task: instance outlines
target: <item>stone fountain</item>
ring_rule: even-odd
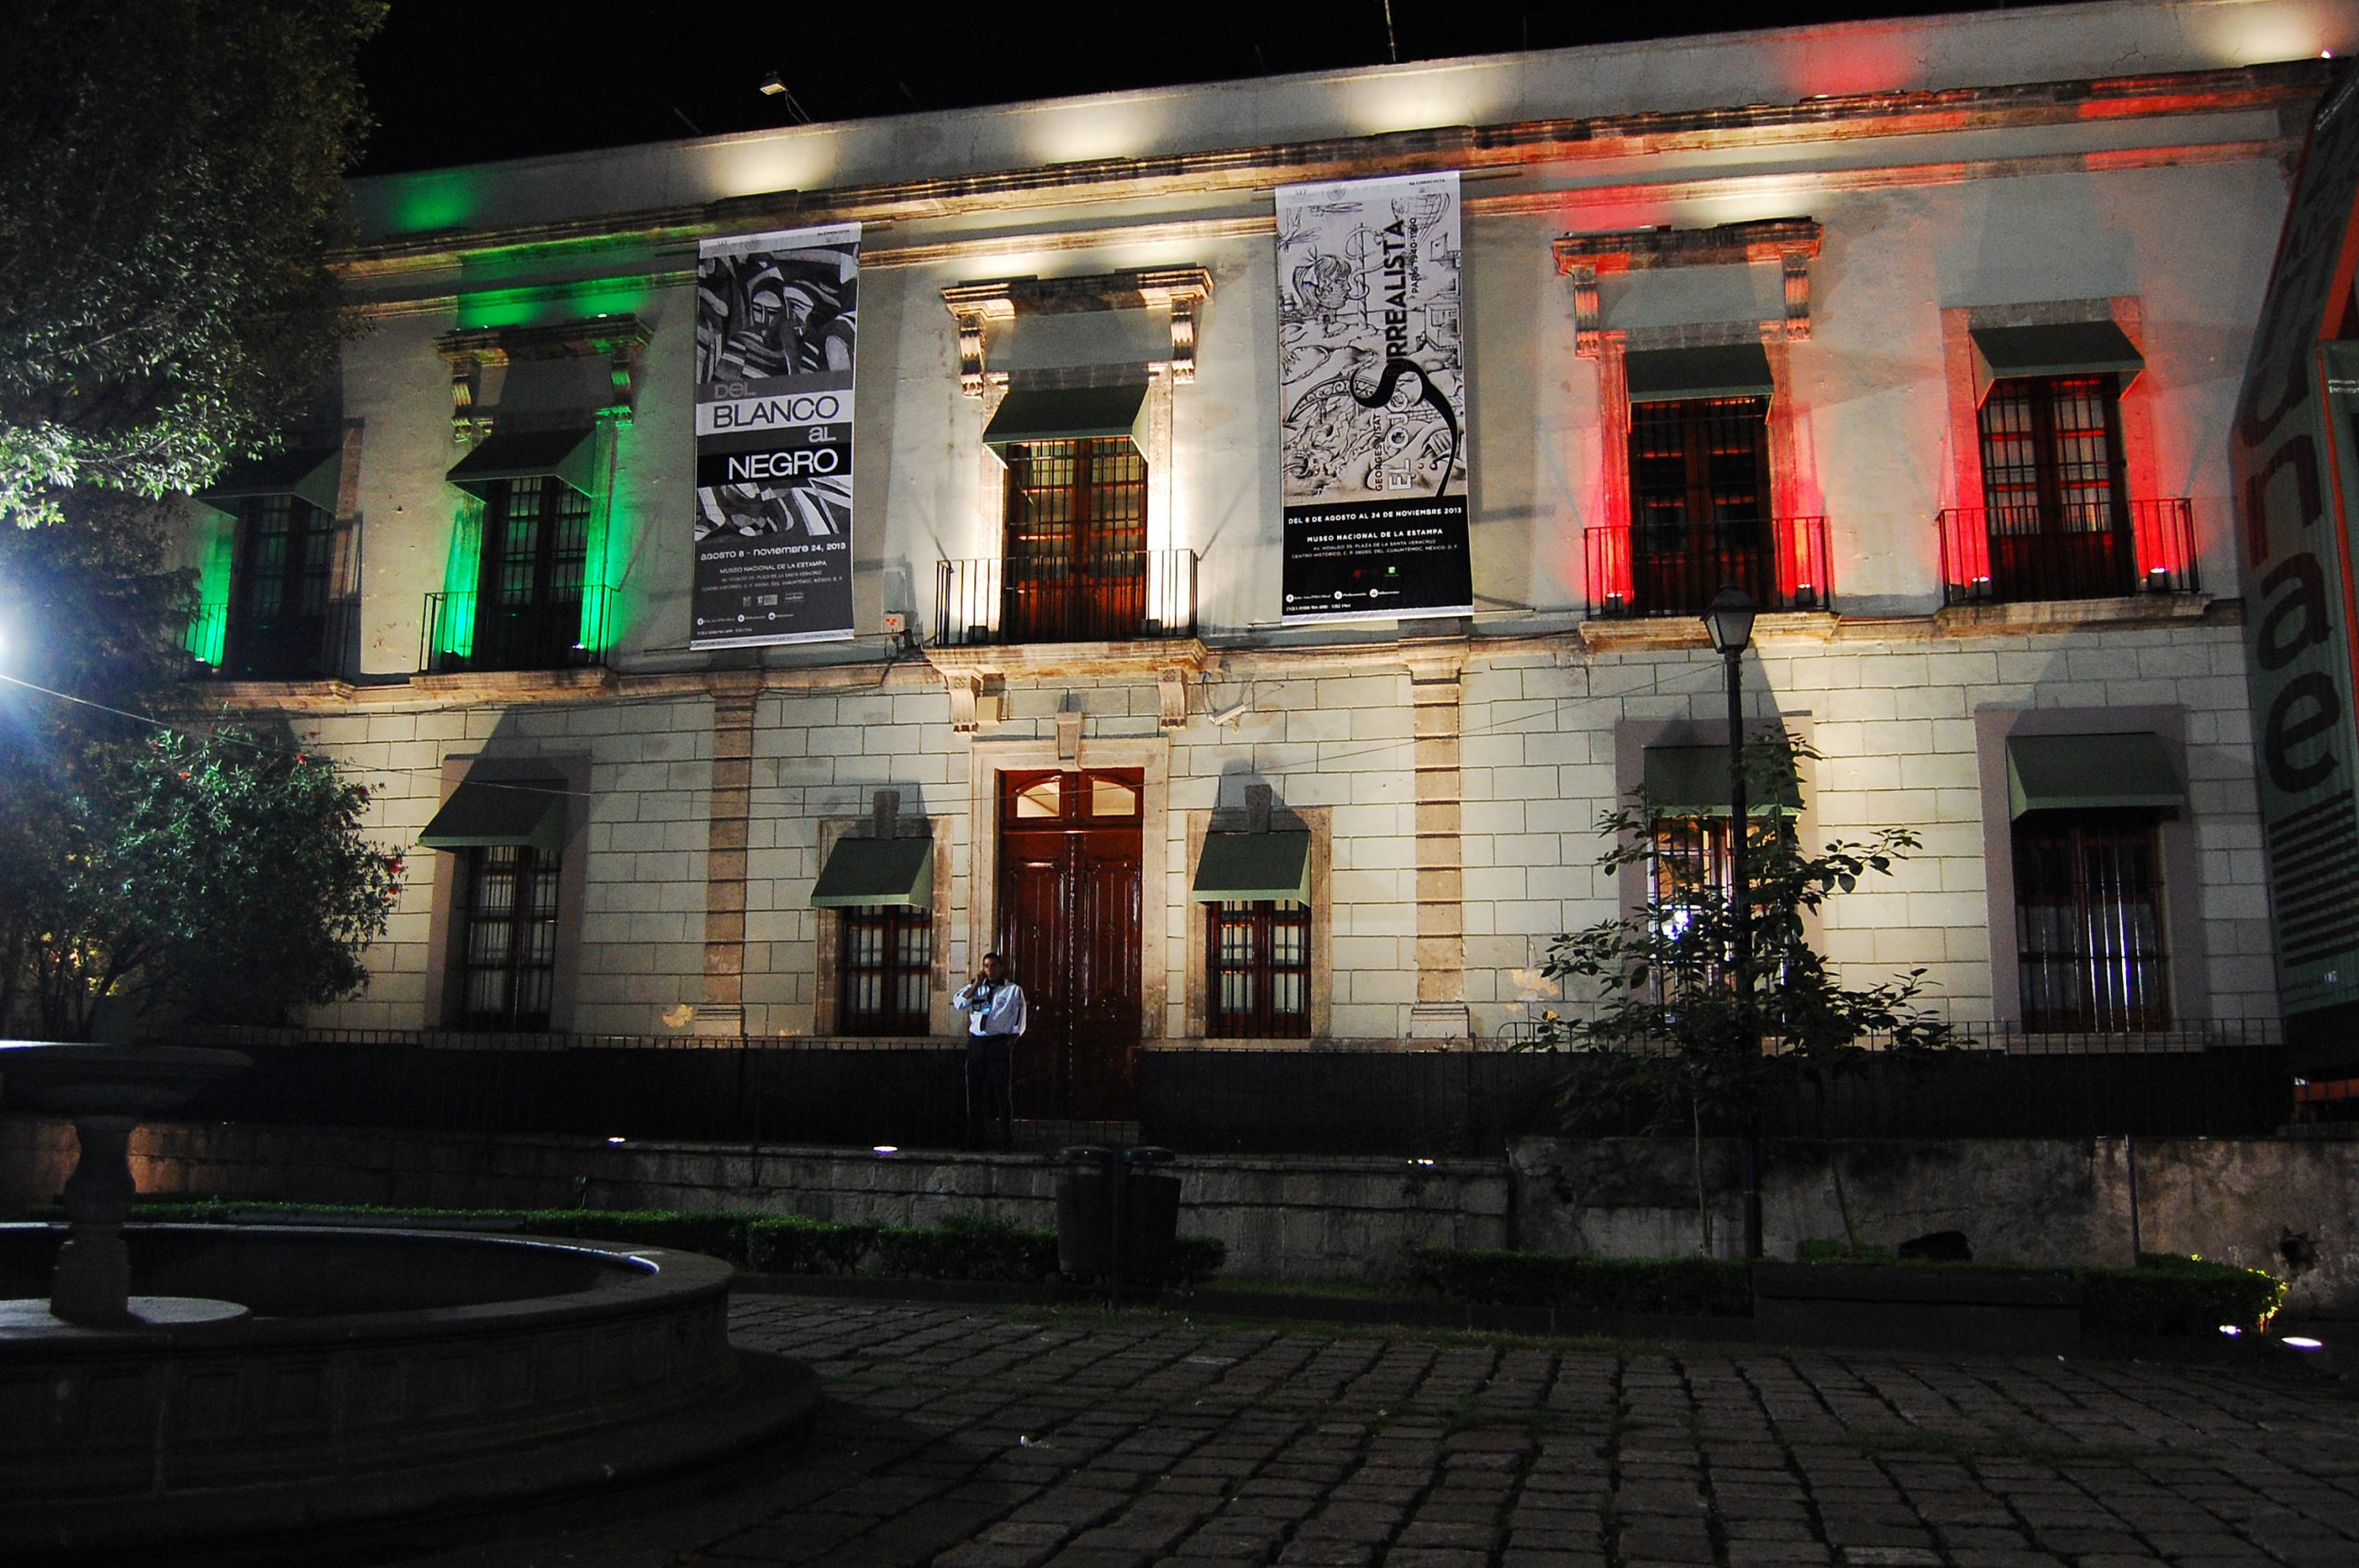
[[[727,1339],[728,1265],[667,1249],[420,1231],[320,1226],[144,1225],[126,1223],[135,1193],[128,1150],[135,1126],[251,1064],[239,1052],[183,1047],[0,1042],[0,1104],[71,1117],[81,1146],[65,1190],[66,1224],[0,1224],[0,1559],[246,1541],[273,1534],[510,1505],[524,1500],[628,1483],[804,1431],[816,1398],[816,1378],[799,1363],[732,1351]]]

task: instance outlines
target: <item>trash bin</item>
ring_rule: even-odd
[[[1121,1176],[1113,1151],[1100,1147],[1079,1146],[1063,1149],[1053,1157],[1057,1169],[1054,1188],[1059,1272],[1070,1279],[1083,1280],[1111,1275],[1114,1266],[1115,1187]]]
[[[1123,1175],[1121,1257],[1123,1280],[1141,1284],[1160,1284],[1169,1278],[1174,1255],[1181,1183],[1179,1177],[1156,1170],[1173,1160],[1171,1150],[1149,1145],[1123,1151],[1121,1158]]]

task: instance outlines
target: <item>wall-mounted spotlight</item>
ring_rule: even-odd
[[[759,85],[758,91],[765,96],[775,97],[784,95],[788,89],[779,73],[771,72],[765,76]]]
[[[1210,722],[1216,727],[1227,728],[1237,723],[1250,709],[1250,702],[1239,701],[1228,708],[1207,715]]]

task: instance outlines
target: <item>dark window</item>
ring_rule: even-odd
[[[1769,474],[1766,398],[1743,397],[1634,403],[1631,407],[1630,456],[1634,587],[1639,610],[1701,609],[1725,581],[1737,581],[1763,603],[1775,603],[1777,588],[1768,547]]]
[[[2135,564],[2124,471],[2117,378],[2107,374],[2001,380],[1994,383],[1979,413],[1981,456],[1993,579],[2001,597],[2013,599],[2093,597],[2130,592],[2135,588]]]
[[[299,679],[325,673],[325,637],[334,539],[331,519],[316,508],[292,495],[253,497],[241,505],[225,662],[229,674],[250,679]]]
[[[556,966],[559,856],[526,846],[501,846],[463,850],[462,1025],[475,1029],[534,1030],[549,1028]]]
[[[590,498],[552,475],[503,480],[493,486],[485,510],[474,659],[480,667],[498,669],[556,668],[575,661],[581,648]]]
[[[1676,940],[1685,934],[1699,909],[1725,910],[1733,891],[1731,817],[1726,815],[1657,816],[1653,821],[1652,895],[1661,914],[1664,934]],[[1749,868],[1758,871],[1758,858],[1768,852],[1770,835],[1790,845],[1793,818],[1780,814],[1755,817],[1755,830],[1748,844]],[[1695,953],[1692,975],[1722,984],[1729,954]],[[1762,924],[1771,911],[1756,883],[1754,887],[1752,931],[1756,945],[1767,935]]]
[[[931,912],[901,906],[848,908],[840,912],[839,1031],[850,1036],[923,1036],[930,1031],[932,932]]]
[[[1217,1037],[1307,1037],[1309,1034],[1310,908],[1296,900],[1223,901],[1208,904],[1209,1033]]]
[[[2039,811],[2016,820],[2013,838],[2021,1002],[2025,1028],[2036,1030],[2117,1031],[2162,1027],[2168,1024],[2165,956],[2161,925],[2155,816],[2142,811]]]
[[[1006,449],[1005,638],[1011,641],[1106,640],[1136,637],[1144,617],[1146,588],[1146,470],[1144,459],[1129,440],[1119,438],[1013,443]]]

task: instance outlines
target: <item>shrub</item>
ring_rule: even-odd
[[[630,1243],[703,1254],[743,1266],[747,1260],[749,1227],[758,1216],[749,1214],[658,1211],[554,1210],[532,1211],[517,1215],[511,1230],[522,1235]]]
[[[1174,1237],[1168,1283],[1183,1288],[1193,1288],[1210,1280],[1225,1264],[1226,1253],[1225,1243],[1215,1237],[1181,1235]]]
[[[1696,1258],[1646,1259],[1584,1258],[1508,1251],[1427,1247],[1411,1250],[1411,1278],[1448,1298],[1481,1305],[1548,1306],[1577,1311],[1651,1315],[1742,1316],[1751,1313],[1750,1276],[1744,1263]]]
[[[1796,1261],[1808,1264],[1829,1263],[1863,1263],[1890,1264],[1897,1260],[1892,1248],[1877,1244],[1862,1244],[1855,1248],[1845,1239],[1804,1239],[1797,1245]]]
[[[749,1229],[748,1267],[758,1271],[802,1274],[851,1274],[876,1241],[879,1228],[872,1224],[829,1223],[798,1215],[763,1217],[755,1221]]]
[[[2220,1325],[2231,1325],[2249,1333],[2264,1328],[2282,1304],[2288,1285],[2265,1270],[2224,1265],[2195,1256],[2141,1254],[2136,1270],[2073,1270],[2083,1290],[2083,1327],[2091,1332],[2127,1335],[2212,1335]]]
[[[885,1227],[877,1233],[874,1246],[879,1273],[889,1276],[923,1279],[998,1281],[1032,1281],[1054,1278],[1058,1272],[1055,1234],[1051,1231],[1024,1229],[1005,1220],[977,1214],[958,1214],[933,1227]]]

